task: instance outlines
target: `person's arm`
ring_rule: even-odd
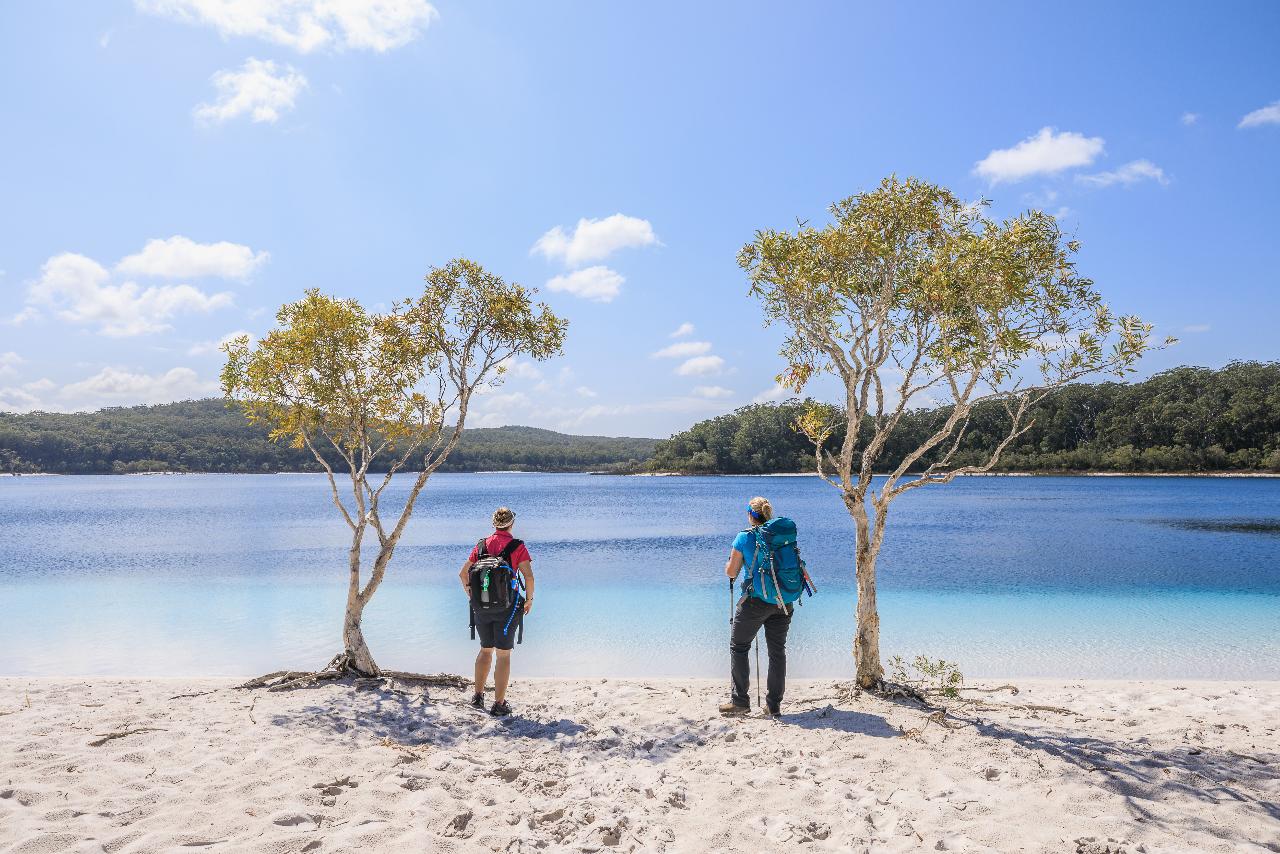
[[[463,564],[459,574],[459,578],[465,593],[470,600],[471,593],[469,583],[469,571],[472,565],[473,561],[468,559]]]
[[[527,560],[521,562],[518,567],[518,570],[525,579],[526,596],[524,608],[524,613],[527,614],[531,611],[534,595],[535,578],[531,568],[531,562]]]
[[[731,550],[730,556],[725,568],[725,572],[728,577],[732,579],[736,579],[744,564],[744,558],[742,553],[735,548]]]

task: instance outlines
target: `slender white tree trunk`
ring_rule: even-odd
[[[363,636],[361,624],[365,602],[361,595],[360,587],[361,545],[365,526],[361,524],[354,530],[352,545],[349,551],[349,581],[348,594],[343,624],[343,666],[364,675],[375,676],[380,672]]]
[[[876,599],[876,564],[881,538],[873,534],[865,503],[861,500],[846,500],[855,522],[857,539],[855,551],[856,580],[857,584],[856,627],[853,645],[857,685],[868,690],[879,686],[883,680],[884,671],[881,663],[879,642],[880,624]],[[879,531],[881,526],[878,522],[874,527]]]
[[[343,632],[344,654],[348,668],[367,676],[378,675],[380,671],[368,648],[362,632],[361,623],[363,608],[358,599],[354,603],[349,599],[344,622]]]

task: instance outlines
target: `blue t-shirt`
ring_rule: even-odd
[[[743,555],[744,567],[749,576],[754,575],[755,570],[762,566],[767,559],[767,550],[761,547],[757,557],[757,546],[755,532],[751,530],[738,533],[731,547]]]

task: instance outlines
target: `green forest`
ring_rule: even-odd
[[[1034,426],[1003,454],[996,471],[1069,472],[1147,472],[1280,471],[1280,363],[1234,362],[1219,370],[1191,367],[1174,368],[1137,383],[1075,384],[1050,393],[1033,411]],[[650,471],[741,474],[813,471],[813,446],[791,427],[805,402],[793,400],[782,403],[752,405],[701,423],[658,444],[655,456],[644,465]],[[975,409],[961,449],[953,461],[958,465],[982,463],[1007,431],[1007,418],[998,403]],[[944,408],[909,412],[893,436],[883,466],[890,469],[934,431],[949,412]],[[843,440],[842,432],[833,437],[832,446]]]
[[[320,467],[307,450],[294,449],[286,442],[272,443],[265,428],[250,426],[242,415],[219,398],[161,405],[106,409],[92,413],[0,413],[0,472],[23,473],[95,474],[152,471],[199,472],[245,472],[320,471]],[[655,439],[572,436],[530,427],[468,429],[441,471],[525,470],[548,471],[588,471],[636,468],[653,455]]]
[[[1234,362],[1219,370],[1179,367],[1137,383],[1076,384],[1052,393],[1035,408],[1033,428],[1003,454],[997,471],[1070,472],[1280,471],[1280,363]],[[308,452],[268,440],[265,429],[250,425],[221,399],[103,410],[92,413],[0,413],[0,472],[80,474],[152,471],[261,472],[320,470]],[[812,471],[813,448],[792,426],[804,403],[793,399],[782,403],[753,405],[701,422],[667,440],[574,436],[531,427],[476,428],[468,430],[442,470],[458,472],[492,470],[724,473],[742,474]],[[997,405],[976,409],[956,463],[979,463],[1002,436],[1006,416]],[[885,465],[895,465],[947,416],[945,408],[909,412],[894,435]]]

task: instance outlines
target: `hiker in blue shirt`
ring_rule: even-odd
[[[742,715],[750,712],[749,691],[750,670],[748,652],[759,631],[763,626],[768,653],[768,670],[765,714],[778,717],[785,687],[786,659],[786,640],[796,600],[806,589],[812,596],[812,588],[796,545],[795,526],[789,519],[773,517],[773,508],[764,497],[750,499],[747,510],[750,527],[736,536],[724,572],[733,581],[745,567],[748,573],[732,621],[730,648],[731,658],[732,700],[718,709],[724,715]]]

